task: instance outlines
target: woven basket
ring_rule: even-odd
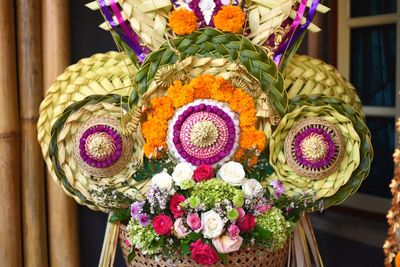
[[[248,248],[229,254],[226,265],[220,263],[212,266],[221,266],[240,267],[244,266],[261,267],[282,267],[286,266],[289,250],[288,242],[287,245],[278,251],[272,252],[265,248],[261,247],[257,248]],[[144,266],[153,267],[168,267],[172,266],[181,267],[198,267],[203,266],[197,264],[188,257],[184,257],[177,262],[172,262],[165,259],[161,259],[157,260],[149,258],[139,253],[136,253],[134,258],[129,264],[127,259],[131,249],[127,244],[127,234],[125,226],[121,225],[119,235],[120,239],[120,243],[124,257],[128,267],[140,267]]]

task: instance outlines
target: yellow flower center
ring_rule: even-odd
[[[202,121],[197,123],[193,126],[193,127],[190,134],[190,142],[194,145],[201,148],[209,146],[215,143],[215,142],[218,138],[218,130],[216,126],[213,122],[209,121]]]
[[[105,160],[106,159],[111,155],[115,153],[116,147],[113,140],[110,136],[103,132],[99,132],[101,133],[97,133],[90,135],[86,141],[85,148],[88,155],[89,155],[96,160],[101,161]]]
[[[312,162],[317,162],[321,160],[326,157],[328,150],[327,144],[324,139],[321,135],[313,134],[311,134],[302,141],[300,145],[302,151],[306,159],[311,161]]]

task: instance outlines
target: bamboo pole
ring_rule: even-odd
[[[39,104],[43,97],[42,84],[41,31],[40,8],[40,0],[17,0],[17,18],[18,40],[17,44],[18,50],[18,70],[20,105],[21,135],[21,162],[22,198],[22,228],[24,265],[31,267],[48,267],[46,220],[45,177],[44,166],[40,149],[37,139],[37,134],[36,125],[38,117]]]
[[[47,183],[48,213],[49,255],[51,267],[79,267],[78,221],[76,203],[63,192],[59,186],[54,183],[48,174]],[[57,76],[62,73],[65,68],[70,62],[69,23],[69,0],[42,0],[42,7],[43,61],[44,87],[45,91],[52,84]]]
[[[13,3],[8,0],[0,0],[0,105],[0,213],[2,217],[0,220],[0,258],[1,266],[10,266],[15,267],[22,266],[21,246],[20,183],[20,153],[19,149],[20,145],[20,136],[17,91],[15,37],[14,16],[14,10]]]

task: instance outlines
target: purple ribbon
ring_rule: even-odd
[[[306,22],[301,26],[301,20],[304,14],[307,4],[307,0],[303,0],[300,4],[288,35],[286,35],[291,37],[280,45],[274,54],[273,60],[278,66],[280,62],[284,53],[299,39],[301,35],[307,28],[315,16],[317,7],[319,3],[319,0],[313,0],[312,2],[306,18]]]
[[[292,46],[294,43],[308,27],[312,21],[316,14],[317,7],[319,3],[319,0],[313,0],[311,4],[306,18],[306,22],[302,25],[300,27],[294,34],[294,35],[289,45],[290,46]]]
[[[147,55],[146,50],[139,42],[139,38],[136,33],[135,35],[133,30],[125,21],[115,1],[114,0],[110,0],[110,6],[114,13],[119,23],[115,23],[113,19],[113,15],[108,8],[107,4],[106,4],[105,0],[97,0],[103,13],[105,16],[108,22],[113,29],[129,47],[133,50],[137,57],[140,63],[142,63]],[[119,25],[122,29],[122,30],[118,27]]]

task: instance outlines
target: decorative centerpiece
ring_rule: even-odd
[[[200,265],[255,266],[284,266],[292,260],[303,266],[309,265],[311,253],[317,266],[322,265],[309,221],[304,214],[340,203],[357,189],[368,174],[373,152],[361,105],[354,88],[342,78],[333,67],[315,59],[294,54],[307,29],[318,30],[311,22],[316,12],[325,12],[329,10],[316,0],[286,0],[230,1],[198,0],[185,1],[99,0],[87,5],[91,8],[100,10],[107,22],[101,26],[110,31],[120,51],[95,55],[67,68],[50,89],[41,106],[38,137],[50,172],[64,190],[81,204],[110,214],[99,266],[112,266],[118,235],[128,266],[196,266]]]

